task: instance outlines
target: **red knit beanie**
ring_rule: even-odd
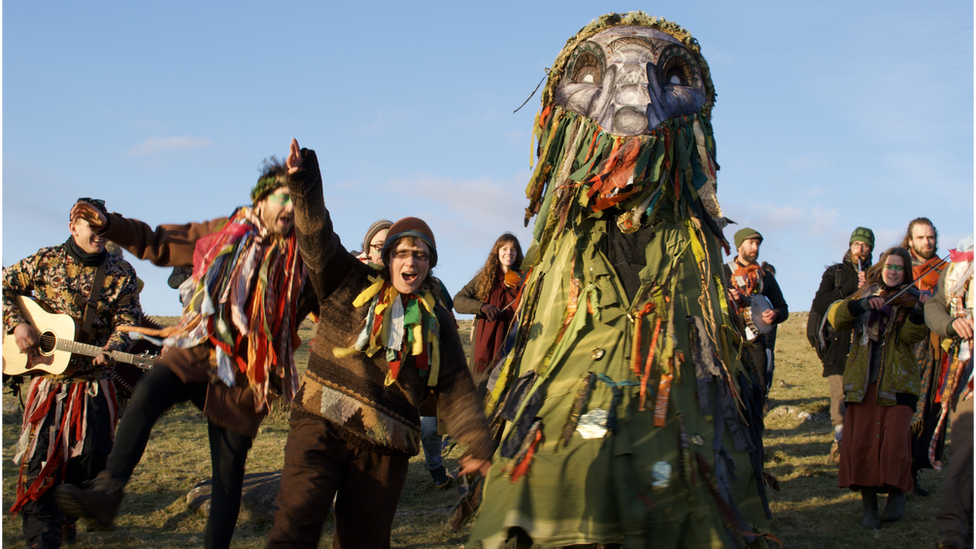
[[[437,261],[436,243],[432,232],[427,224],[421,219],[414,217],[406,217],[396,222],[390,227],[382,252],[385,264],[389,265],[389,251],[393,249],[401,238],[409,236],[418,238],[425,242],[430,250],[430,269],[436,265]]]

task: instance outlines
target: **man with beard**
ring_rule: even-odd
[[[824,318],[830,305],[851,295],[863,286],[865,281],[865,273],[872,263],[872,255],[875,239],[873,232],[869,228],[859,227],[853,231],[849,240],[849,248],[842,261],[827,268],[815,296],[811,309],[813,318]],[[834,427],[834,439],[827,459],[832,463],[839,464],[840,454],[840,446],[846,409],[843,385],[843,375],[851,340],[851,329],[837,331],[827,326],[823,328],[818,327],[821,332],[823,347],[821,356],[823,364],[823,377],[827,377],[830,396],[830,411],[831,421]]]
[[[941,398],[937,376],[939,363],[942,355],[942,339],[937,333],[933,333],[915,345],[915,354],[922,369],[922,389],[915,414],[912,420],[912,474],[914,483],[913,492],[920,496],[927,496],[930,492],[919,484],[918,476],[920,469],[933,468],[928,451],[931,445],[934,449],[935,460],[940,460],[943,452],[946,432],[937,426],[938,409]],[[936,289],[940,275],[947,265],[937,256],[938,234],[930,219],[923,217],[911,220],[901,246],[909,251],[913,262],[913,277],[921,294],[920,300],[925,303]]]
[[[764,271],[758,262],[759,250],[763,239],[762,235],[753,229],[747,227],[736,232],[734,236],[737,254],[725,267],[725,273],[729,283],[728,287],[731,300],[738,310],[740,319],[745,323],[744,333],[747,341],[743,348],[743,360],[751,365],[764,379],[766,395],[770,390],[773,376],[772,361],[767,360],[766,351],[768,346],[766,336],[762,328],[754,324],[753,309],[758,308],[762,309],[759,318],[771,330],[774,325],[784,322],[789,316],[788,306],[774,276]]]
[[[34,377],[29,385],[22,430],[14,461],[20,465],[16,496],[11,512],[21,512],[26,543],[30,547],[57,548],[63,541],[74,542],[75,530],[74,519],[65,520],[55,502],[53,487],[63,482],[80,483],[89,481],[100,471],[112,446],[118,414],[118,402],[111,374],[114,362],[107,352],[92,358],[73,353],[66,370],[57,374]],[[51,312],[70,315],[84,326],[76,340],[112,351],[128,351],[131,343],[128,335],[116,330],[119,326],[138,325],[141,314],[135,270],[121,257],[105,252],[105,239],[94,233],[86,220],[72,218],[69,224],[71,235],[63,245],[45,248],[3,270],[3,316],[5,337],[12,337],[31,363],[38,357],[41,335],[29,319],[35,320],[15,302],[16,296],[31,296]],[[85,198],[78,201],[100,212],[106,212],[103,200]]]
[[[150,335],[160,336],[167,349],[136,387],[117,432],[115,444],[104,468],[87,491],[71,484],[60,487],[57,500],[69,512],[92,519],[96,527],[111,528],[123,498],[125,486],[141,458],[157,418],[176,403],[191,401],[207,416],[213,475],[212,501],[204,539],[206,548],[229,547],[239,512],[247,456],[272,399],[279,396],[290,402],[299,388],[294,355],[298,326],[314,304],[314,297],[302,292],[305,273],[294,232],[294,209],[286,183],[287,167],[273,159],[265,162],[262,174],[250,194],[252,206],[238,208],[232,215],[205,222],[153,227],[116,213],[108,214],[80,202],[72,211],[71,220],[90,223],[95,233],[119,244],[136,256],[160,266],[193,266],[193,288],[184,283],[184,312],[179,324]]]

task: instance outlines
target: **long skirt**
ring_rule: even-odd
[[[911,419],[915,409],[906,405],[881,406],[877,405],[877,384],[873,383],[869,387],[862,403],[848,403],[844,424],[838,479],[839,486],[857,490],[864,487],[894,487],[906,492],[913,489],[911,470],[912,455],[911,446]]]

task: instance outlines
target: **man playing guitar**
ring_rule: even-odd
[[[742,359],[761,377],[766,393],[770,390],[773,373],[771,366],[772,362],[767,360],[766,351],[767,345],[765,333],[771,330],[772,326],[783,322],[788,318],[789,310],[775,277],[763,271],[758,262],[759,249],[763,239],[761,234],[750,228],[744,228],[735,233],[734,240],[737,250],[737,256],[725,265],[725,272],[728,283],[729,298],[744,324],[745,343],[743,347]]]
[[[11,513],[21,512],[27,546],[36,547],[59,547],[63,539],[74,541],[74,518],[65,518],[55,503],[53,487],[63,482],[80,483],[89,481],[103,468],[113,443],[119,406],[111,376],[113,361],[108,352],[129,350],[130,338],[115,328],[125,325],[137,325],[141,312],[135,271],[128,262],[105,251],[105,240],[95,235],[84,219],[68,222],[71,235],[64,244],[45,248],[3,270],[3,310],[4,338],[14,338],[17,348],[27,356],[28,364],[42,361],[40,354],[43,330],[29,323],[30,314],[17,305],[18,296],[32,296],[36,301],[50,312],[68,314],[81,324],[76,340],[106,350],[93,358],[74,353],[63,370],[54,372],[38,369],[47,375],[34,377],[29,386],[21,435],[14,460],[20,464],[16,497]],[[78,200],[106,212],[103,200],[83,198]]]

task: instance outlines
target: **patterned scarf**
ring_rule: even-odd
[[[305,274],[294,231],[287,237],[270,234],[250,208],[246,207],[236,211],[221,230],[197,241],[194,256],[192,292],[184,302],[184,310],[177,335],[165,339],[165,345],[189,348],[208,340],[216,347],[217,377],[230,387],[235,384],[235,370],[245,373],[254,394],[256,411],[262,411],[267,403],[270,377],[280,379],[286,401],[292,400],[300,385],[293,352],[302,343],[298,336],[297,307]]]
[[[733,280],[744,295],[750,297],[762,292],[762,279],[764,272],[759,264],[751,264],[744,267],[736,261],[731,262],[736,267],[733,271]]]
[[[334,348],[333,353],[339,359],[362,351],[370,358],[383,349],[390,368],[384,382],[388,386],[395,382],[399,374],[404,358],[414,356],[413,364],[422,379],[427,379],[427,386],[436,386],[439,373],[439,323],[435,308],[437,303],[431,290],[424,290],[423,296],[407,295],[405,301],[389,281],[378,274],[369,278],[372,284],[362,291],[352,303],[357,308],[369,303],[365,324],[354,345],[347,348]]]

